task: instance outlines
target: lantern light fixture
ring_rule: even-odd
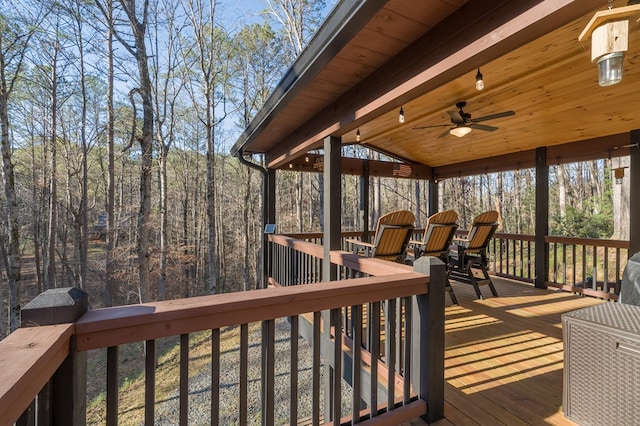
[[[621,167],[613,169],[614,175],[615,180],[616,184],[621,185],[623,182],[624,174],[624,167]]]
[[[356,142],[360,142],[361,141],[361,137],[359,128],[358,127],[356,134]]]
[[[399,112],[399,116],[398,119],[401,124],[405,122],[405,117],[402,105]]]
[[[640,4],[631,0],[627,6],[614,9],[610,6],[608,10],[596,12],[577,39],[581,42],[591,37],[591,61],[597,64],[598,74],[598,82],[600,86],[609,86],[619,83],[623,77],[623,62],[625,53],[628,49],[629,17],[640,13]]]

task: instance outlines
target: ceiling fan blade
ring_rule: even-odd
[[[439,136],[438,137],[438,138],[442,138],[450,134],[450,130],[452,129],[447,129],[446,131]]]
[[[439,124],[441,125],[436,125],[420,126],[416,126],[412,127],[412,130],[418,130],[431,128],[446,127],[450,127],[450,124]]]
[[[479,124],[477,124],[473,123],[468,126],[474,129],[492,132],[498,129],[498,127],[490,126]]]
[[[485,116],[477,118],[472,119],[471,121],[474,122],[480,122],[510,116],[516,115],[514,111],[504,111],[504,112],[492,114]]]
[[[450,115],[452,122],[457,124],[464,123],[464,119],[460,113],[459,111],[448,111],[446,112]]]

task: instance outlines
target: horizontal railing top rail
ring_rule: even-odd
[[[74,329],[73,323],[57,325],[23,328],[16,330],[0,342],[0,367],[3,377],[0,381],[0,424],[12,424],[11,419],[17,419],[37,393],[44,387],[69,354],[70,344]]]
[[[414,269],[410,266],[378,259],[368,258],[349,252],[340,250],[333,250],[330,252],[331,258],[331,262],[336,265],[343,266],[357,271],[366,274],[374,276],[382,276],[407,273]],[[269,236],[269,241],[284,247],[290,248],[296,251],[313,256],[320,259],[324,258],[324,247],[314,243],[303,241],[295,237],[273,234]]]
[[[87,312],[76,324],[77,350],[82,351],[195,332],[203,330],[272,319],[347,306],[365,304],[378,301],[427,293],[426,276],[413,272],[406,272],[401,274],[318,283],[312,286],[293,286],[198,297],[138,305],[99,309]]]
[[[606,239],[592,238],[585,238],[569,237],[549,235],[545,237],[545,243],[559,243],[569,245],[577,245],[594,246],[612,248],[629,249],[629,241],[627,240]]]

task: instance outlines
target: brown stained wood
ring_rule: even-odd
[[[0,383],[0,424],[5,425],[13,424],[27,407],[68,355],[71,336],[74,328],[73,324],[58,325],[23,328],[16,330],[0,342],[0,369],[2,376]]]
[[[273,288],[252,291],[249,298],[246,292],[232,293],[121,307],[92,310],[76,323],[77,345],[79,351],[159,338],[190,332],[294,315],[342,306],[368,303],[374,301],[426,293],[429,278],[413,272],[407,272],[393,275],[320,283],[314,285]]]

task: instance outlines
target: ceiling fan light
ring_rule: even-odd
[[[459,126],[450,130],[450,134],[451,134],[458,137],[462,137],[466,135],[471,132],[472,128],[467,126]]]

